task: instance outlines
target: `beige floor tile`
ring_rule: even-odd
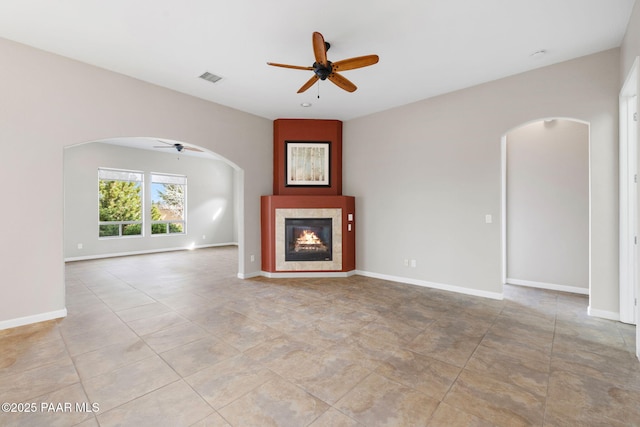
[[[494,424],[455,408],[443,402],[441,402],[438,406],[427,426],[428,427],[493,427]]]
[[[561,371],[554,371],[551,375],[549,387],[549,394],[547,402],[547,419],[551,425],[558,425],[562,423],[578,425],[638,425],[640,421],[640,389],[633,389],[612,385],[607,382],[592,377]]]
[[[259,365],[254,361],[243,355],[239,355],[225,360],[185,378],[185,379],[213,408],[217,410],[227,405],[268,381],[278,377],[273,372]]]
[[[312,364],[306,368],[303,372],[299,372],[297,376],[292,381],[300,386],[315,396],[330,404],[334,404],[338,400],[370,374],[370,370],[366,369],[355,360],[342,353],[330,350],[318,353],[314,359]]]
[[[333,408],[331,408],[323,414],[312,423],[311,423],[309,427],[357,427],[362,426],[362,424],[342,413]]]
[[[545,398],[508,383],[500,381],[494,379],[469,370],[464,369],[443,401],[454,407],[491,422],[497,425],[506,427],[519,426],[541,425],[543,421]]]
[[[473,335],[469,335],[450,326],[444,327],[437,325],[433,325],[414,339],[414,340],[405,347],[410,350],[439,360],[460,367],[464,366],[479,344],[481,338]]]
[[[231,425],[220,415],[216,412],[215,412],[210,415],[202,420],[199,421],[191,425],[191,427],[231,427]]]
[[[196,372],[216,364],[222,361],[235,356],[239,354],[238,350],[227,344],[211,336],[207,336],[201,339],[169,350],[160,354],[163,359],[180,375],[184,378]]]
[[[548,364],[550,360],[551,356],[552,341],[546,342],[542,342],[536,337],[532,338],[532,342],[528,342],[524,336],[517,339],[497,334],[491,331],[489,331],[482,340],[481,344],[494,350],[494,351],[509,355],[514,358],[521,359],[528,359]]]
[[[398,351],[398,347],[391,343],[385,342],[364,334],[355,333],[342,341],[329,348],[329,349],[337,354],[343,354],[343,357],[348,357],[360,364],[362,366],[373,371],[388,358]]]
[[[551,363],[551,371],[563,371],[570,372],[580,375],[586,375],[616,385],[640,390],[640,364],[634,353],[635,349],[630,351],[625,348],[612,347],[572,337],[558,336],[554,342],[554,346]]]
[[[0,394],[3,402],[30,402],[35,398],[42,395],[79,382],[80,380],[75,368],[69,356],[65,356],[48,364],[42,365],[36,368],[3,377],[0,381]]]
[[[407,344],[417,337],[422,331],[422,330],[396,319],[390,319],[382,317],[379,317],[370,322],[358,331],[361,333],[382,341],[388,342],[399,346]]]
[[[63,427],[75,425],[81,423],[86,420],[94,420],[93,408],[87,397],[80,383],[76,383],[26,401],[20,401],[21,405],[28,403],[30,409],[28,411],[12,412],[4,412],[0,413],[0,423],[3,427],[24,426],[32,426]]]
[[[172,311],[170,312],[164,313],[157,315],[127,322],[127,325],[139,336],[145,336],[179,324],[188,322],[188,320],[176,313]]]
[[[409,351],[398,351],[391,356],[377,368],[375,372],[386,377],[391,380],[399,383],[419,391],[439,401],[443,399],[460,372],[461,368],[440,361],[420,354]]]
[[[549,362],[513,356],[507,353],[503,353],[493,348],[487,347],[481,344],[476,350],[464,368],[497,380],[509,383],[522,388],[530,392],[542,397],[546,396],[548,387],[549,371]]]
[[[144,341],[137,337],[131,337],[115,344],[108,346],[86,353],[74,357],[74,362],[80,377],[84,380],[100,375],[105,374],[121,367],[143,359],[149,358],[155,354]]]
[[[101,427],[129,425],[140,427],[155,427],[160,426],[185,427],[190,426],[213,413],[213,409],[202,400],[185,382],[181,380],[170,384],[107,412],[100,413],[97,417]]]
[[[169,312],[171,309],[166,305],[159,302],[155,302],[143,305],[118,311],[115,312],[116,315],[125,322],[129,322],[155,316]]]
[[[145,336],[143,336],[144,341],[156,352],[159,353],[164,352],[179,346],[190,343],[209,336],[210,335],[197,325],[188,321],[161,330]]]
[[[0,338],[0,382],[3,377],[22,372],[49,364],[53,361],[62,359],[67,357],[67,350],[54,324],[53,327],[53,334],[27,335],[18,335],[11,337]]]
[[[225,407],[219,410],[220,414],[233,425],[262,426],[271,426],[294,427],[305,426],[311,423],[329,408],[327,404],[296,386],[283,379],[276,377],[249,392]]]
[[[389,380],[377,374],[372,373],[333,406],[366,426],[409,426],[426,425],[439,402],[422,393]]]
[[[109,410],[178,380],[179,376],[161,359],[155,355],[149,358],[127,365],[105,374],[90,378],[83,381],[86,392],[91,401],[99,403],[102,412]]]
[[[131,341],[137,338],[136,334],[128,327],[123,323],[117,323],[112,325],[106,326],[102,329],[95,330],[77,335],[68,336],[63,332],[63,337],[69,353],[74,356],[93,351],[108,346]]]

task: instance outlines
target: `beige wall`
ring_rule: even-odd
[[[506,139],[506,202],[507,282],[511,283],[588,293],[589,280],[589,127],[585,123],[559,119],[531,123],[510,132]]]
[[[530,121],[547,117],[573,118],[590,123],[592,244],[591,268],[592,292],[591,308],[609,313],[618,313],[618,186],[617,151],[619,51],[614,49],[411,104],[347,122],[344,131],[344,193],[356,196],[358,217],[357,268],[363,272],[391,278],[436,284],[498,296],[502,294],[501,231],[501,139],[508,131]],[[405,267],[403,260],[416,258],[416,267]],[[485,224],[485,215],[492,215],[494,223]]]
[[[640,55],[640,2],[636,1],[628,24],[626,33],[621,46],[621,69],[620,78],[621,86],[630,70],[636,57]]]
[[[244,171],[244,199],[239,202],[244,207],[244,223],[240,226],[239,239],[244,248],[240,261],[240,273],[245,275],[258,274],[260,267],[259,195],[271,193],[272,165],[272,122],[264,119],[34,49],[0,38],[0,55],[3,59],[0,69],[0,138],[3,154],[0,158],[0,175],[5,183],[0,221],[4,226],[0,248],[0,266],[3,272],[0,287],[0,328],[23,321],[33,321],[64,311],[63,216],[63,151],[66,146],[113,137],[148,136],[177,140],[203,147],[228,159]],[[256,262],[250,263],[251,254],[256,255]]]

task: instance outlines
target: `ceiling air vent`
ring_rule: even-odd
[[[201,78],[205,80],[210,82],[215,83],[222,79],[222,77],[216,75],[208,72],[204,72],[203,74],[199,76]]]

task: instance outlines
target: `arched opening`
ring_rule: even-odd
[[[242,273],[243,233],[243,171],[231,161],[205,148],[184,142],[152,137],[127,137],[86,142],[65,147],[64,154],[64,257],[66,261],[228,245],[238,245],[238,274]],[[104,170],[125,171],[134,171],[141,180],[138,191],[141,205],[139,231],[132,235],[121,232],[106,236],[101,232],[99,219],[98,172],[100,168]],[[164,176],[185,178],[183,222],[167,221],[153,215],[155,178]]]
[[[502,247],[503,283],[585,294],[590,294],[590,227],[589,140],[589,124],[575,119],[559,118],[546,118],[525,123],[507,132],[502,139]]]

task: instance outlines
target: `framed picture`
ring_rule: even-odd
[[[286,186],[330,186],[330,142],[295,142],[285,141],[286,157]]]

